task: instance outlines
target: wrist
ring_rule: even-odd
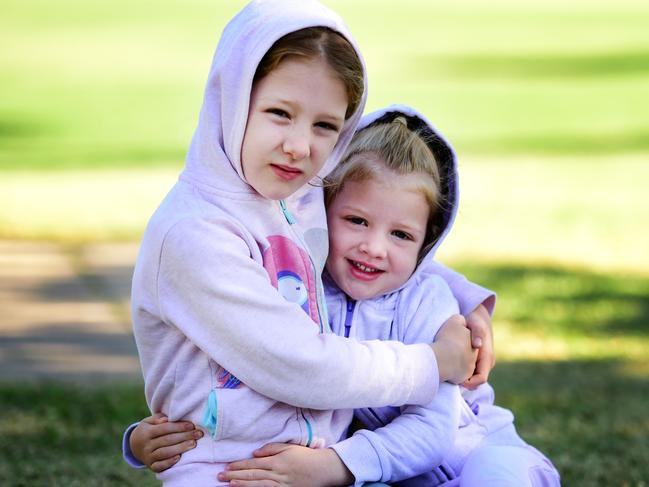
[[[323,472],[327,472],[327,484],[334,486],[346,486],[354,483],[355,478],[351,472],[337,454],[336,451],[331,448],[325,448],[317,451],[322,455],[323,465],[327,467],[322,469]]]
[[[433,342],[431,346],[436,359],[439,376],[439,381],[440,383],[448,381],[448,371],[446,365],[447,362],[446,357],[447,352],[446,348],[439,342]]]

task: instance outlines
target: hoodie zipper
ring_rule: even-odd
[[[316,287],[316,308],[318,315],[320,333],[324,333],[324,323],[323,318],[328,319],[325,312],[325,317],[321,312],[320,300],[325,300],[318,285],[317,270],[310,253],[307,252],[313,275]],[[313,429],[302,408],[296,408],[305,423],[307,432],[306,447],[310,447],[313,439]],[[284,199],[279,201],[280,208],[286,220],[290,227],[297,223],[296,219],[290,212]],[[296,230],[291,229],[291,232],[304,248],[308,248]]]
[[[344,337],[349,338],[353,317],[354,310],[356,305],[356,301],[352,299],[348,299],[346,306],[346,312],[344,324]]]

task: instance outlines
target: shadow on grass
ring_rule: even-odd
[[[606,274],[591,271],[559,267],[507,264],[460,264],[458,269],[472,279],[498,292],[497,319],[511,321],[517,329],[528,330],[538,329],[551,334],[613,337],[621,335],[649,336],[649,277],[632,275]]]
[[[515,412],[517,427],[522,436],[549,456],[562,474],[563,485],[571,486],[613,485],[628,486],[641,486],[649,477],[649,467],[645,461],[649,456],[649,425],[646,414],[646,399],[649,395],[649,376],[629,373],[636,363],[619,360],[536,362],[527,361],[499,363],[493,372],[490,380],[496,391],[496,403]]]

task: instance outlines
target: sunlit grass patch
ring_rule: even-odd
[[[48,239],[66,242],[78,242],[139,239],[149,217],[177,179],[179,169],[152,168],[133,171],[107,170],[54,172],[14,172],[6,174],[0,180],[0,235],[4,238],[29,239]]]
[[[602,154],[646,153],[649,118],[643,104],[649,94],[646,27],[649,11],[642,2],[591,2],[587,8],[564,2],[454,2],[403,1],[396,10],[390,1],[325,2],[343,15],[366,55],[370,84],[368,109],[396,102],[410,103],[424,112],[442,128],[465,154]],[[109,5],[71,0],[54,3],[5,1],[0,36],[0,58],[0,90],[9,95],[0,99],[0,170],[174,165],[187,148],[196,120],[214,46],[225,21],[246,2],[211,2],[203,0],[157,2],[155,10],[119,0]],[[390,33],[378,27],[391,18]]]

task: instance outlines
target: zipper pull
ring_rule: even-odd
[[[280,207],[287,221],[290,225],[292,225],[296,223],[296,221],[292,214],[289,211],[284,200],[279,200]]]
[[[347,302],[347,306],[344,326],[345,332],[345,338],[349,338],[352,322],[353,316],[353,312],[357,301],[348,298]]]
[[[209,394],[206,402],[205,409],[202,422],[202,426],[205,427],[212,438],[215,439],[216,435],[218,416],[217,398],[214,390],[211,390]]]

